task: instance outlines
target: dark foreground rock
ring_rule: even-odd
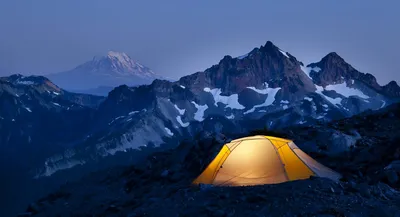
[[[213,158],[226,140],[223,136],[211,135],[203,136],[184,142],[176,149],[153,154],[144,162],[128,168],[115,168],[90,174],[81,181],[65,185],[58,191],[31,204],[22,215],[45,216],[176,216],[336,216],[400,216],[400,182],[399,178],[400,142],[400,103],[377,112],[368,112],[351,118],[329,123],[303,127],[296,127],[277,133],[283,137],[294,139],[295,143],[317,160],[341,173],[344,177],[338,184],[326,179],[315,178],[278,184],[248,187],[218,187],[206,185],[196,186],[191,185],[191,181],[198,175]],[[271,132],[257,132],[257,134],[264,133],[271,136]]]
[[[147,162],[138,167],[133,166],[129,168],[115,168],[91,174],[79,182],[67,184],[58,191],[30,205],[23,215],[29,213],[33,216],[165,216],[276,216],[400,216],[400,193],[388,185],[381,182],[371,185],[366,182],[344,181],[337,183],[321,178],[314,178],[278,184],[247,187],[219,187],[208,185],[193,186],[191,182],[199,172],[211,160],[206,158],[202,159],[199,156],[215,152],[223,141],[209,140],[204,140],[199,144],[184,143],[175,150],[155,154],[148,158]]]
[[[373,186],[350,183],[334,183],[329,180],[319,178],[289,182],[280,184],[248,187],[229,187],[191,186],[185,181],[173,182],[167,177],[149,177],[146,181],[142,176],[138,175],[128,189],[126,179],[107,179],[90,182],[72,184],[64,187],[57,192],[31,205],[27,211],[38,216],[181,216],[400,216],[400,194],[388,186],[382,183]]]

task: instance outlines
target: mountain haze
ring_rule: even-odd
[[[65,89],[75,91],[84,92],[87,90],[95,89],[101,87],[116,87],[123,84],[131,86],[146,84],[150,83],[155,79],[159,79],[163,77],[155,73],[150,69],[133,60],[130,56],[123,52],[109,51],[105,56],[96,56],[91,60],[69,71],[52,74],[46,76],[59,86]]]

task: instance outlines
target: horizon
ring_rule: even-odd
[[[206,69],[217,63],[226,55],[234,57],[240,56],[271,40],[276,46],[290,53],[300,61],[306,64],[319,61],[322,57],[331,52],[336,52],[360,72],[373,74],[381,86],[393,80],[400,84],[400,67],[396,62],[397,52],[400,48],[397,40],[400,36],[400,31],[393,27],[400,18],[396,10],[400,5],[398,1],[389,1],[384,4],[375,1],[323,2],[312,0],[305,2],[277,3],[258,0],[251,3],[239,1],[235,2],[220,1],[222,2],[204,1],[190,4],[184,1],[174,3],[162,2],[155,4],[149,2],[120,0],[116,5],[104,0],[86,1],[55,2],[48,0],[32,3],[23,3],[16,1],[5,1],[0,4],[0,29],[4,30],[0,38],[0,75],[19,74],[31,74],[44,75],[68,71],[100,54],[105,54],[111,50],[127,53],[134,60],[151,69],[158,74],[175,79]]]
[[[132,58],[132,55],[123,51],[119,51],[110,49],[111,50],[106,51],[103,55],[94,55],[86,61],[81,63],[76,64],[76,66],[72,68],[62,71],[44,74],[38,73],[21,73],[19,72],[2,75],[0,71],[0,77],[5,76],[17,75],[30,76],[32,75],[43,76],[45,77],[52,74],[55,74],[72,70],[78,66],[90,61],[94,58],[99,57],[103,57],[107,56],[110,52],[121,53],[128,55],[132,60],[140,64],[142,63],[136,60],[137,59]],[[363,73],[368,74],[366,73],[372,74],[376,78],[379,85],[383,86],[393,81],[397,83],[398,84],[400,84],[400,80],[396,80],[394,79],[389,81],[385,83],[381,83],[376,75],[372,73],[360,71],[350,63],[344,59],[347,63],[351,65],[357,70]],[[181,78],[195,73],[199,71],[194,71],[196,72],[189,73],[176,78],[174,77],[172,78],[161,74],[164,78],[161,80],[175,81],[179,80]],[[344,58],[340,55],[341,54],[334,51],[332,51],[324,55],[318,60],[313,62],[307,63],[302,63],[305,65],[318,62],[323,58],[329,54],[331,53],[335,53],[341,57]],[[215,61],[215,63],[200,71],[204,71],[216,64],[224,58],[222,56],[219,60]],[[296,55],[293,54],[289,51],[285,50],[281,48],[276,44],[272,41],[271,42],[280,49],[292,55],[297,58]],[[233,58],[237,58],[241,56],[234,56],[227,54],[224,56],[230,56]],[[143,66],[150,68],[151,70],[153,69],[149,66],[145,65]],[[259,45],[261,46],[259,46],[253,48],[258,48],[264,45]],[[302,62],[301,60],[297,59],[300,62]],[[271,40],[267,40],[266,42],[270,41]],[[242,55],[246,55],[247,53],[246,53]],[[249,53],[252,49],[248,52]]]

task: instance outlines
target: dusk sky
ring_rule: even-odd
[[[0,0],[0,76],[13,73],[32,74],[45,74],[69,70],[97,55],[105,54],[110,50],[125,52],[134,59],[163,75],[175,78],[203,70],[218,62],[225,55],[240,56],[270,40],[283,50],[287,51],[306,64],[317,61],[331,51],[335,51],[358,70],[375,75],[381,85],[393,80],[400,82],[400,66],[398,62],[400,49],[400,1],[396,0],[376,1],[372,0],[332,0],[278,1],[256,0],[251,1],[215,0],[190,1],[186,0],[157,1],[149,0],[138,1],[132,0],[67,0],[63,1],[49,0],[28,1],[8,0]]]

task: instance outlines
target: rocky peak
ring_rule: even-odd
[[[279,51],[279,48],[272,43],[271,41],[267,41],[265,45],[260,47],[260,49],[258,49],[262,52],[269,53],[276,53],[276,51]]]
[[[349,64],[340,56],[336,52],[332,52],[323,57],[320,61],[316,63],[312,63],[306,66],[312,68],[310,75],[313,79],[313,80],[317,85],[324,86],[331,84],[342,83],[346,80],[351,79],[360,79],[361,73],[355,69]]]
[[[312,91],[314,86],[311,81],[300,69],[300,63],[292,56],[274,45],[271,41],[267,41],[266,44],[258,48],[255,48],[247,54],[237,58],[233,58],[230,56],[225,56],[218,65],[215,65],[205,71],[205,83],[209,84],[213,87],[221,88],[224,93],[237,93],[251,86],[260,87],[266,82],[268,83],[270,88],[282,87],[285,90],[290,88],[290,92],[305,92]],[[202,74],[197,74],[198,76],[202,76]]]
[[[329,53],[324,57],[323,57],[321,61],[323,62],[336,63],[342,63],[347,64],[342,57],[338,55],[339,54],[335,52],[331,52]]]
[[[382,88],[385,93],[390,96],[395,97],[400,97],[400,88],[396,81],[391,81]]]

